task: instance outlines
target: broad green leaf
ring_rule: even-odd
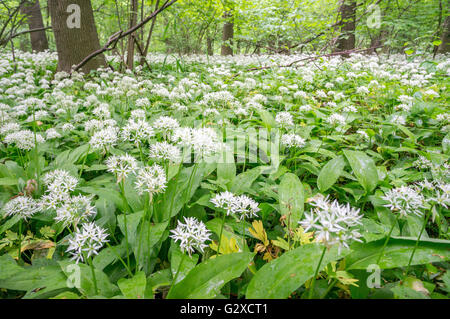
[[[116,212],[116,207],[113,202],[107,200],[106,198],[100,197],[95,204],[98,213],[96,223],[100,226],[106,228],[110,233],[114,233],[116,226],[116,217],[115,210]]]
[[[283,299],[288,298],[291,293],[297,289],[313,276],[323,251],[324,246],[317,244],[307,244],[285,253],[280,257],[271,261],[258,270],[250,282],[247,289],[246,298],[251,299]],[[350,252],[347,250],[343,251],[338,255],[337,249],[333,248],[326,252],[323,258],[320,268],[323,269],[331,262],[343,257]]]
[[[203,179],[207,176],[216,168],[216,164],[198,163],[190,167],[182,168],[178,176],[174,177],[168,184],[166,190],[163,195],[162,198],[155,203],[156,207],[156,214],[155,216],[156,220],[160,222],[165,221],[178,214],[185,204],[189,202]]]
[[[145,276],[145,272],[139,272],[131,278],[127,279],[121,278],[117,283],[124,297],[128,299],[143,299],[145,292],[147,280]]]
[[[132,241],[130,240],[134,254],[138,260],[139,265],[148,275],[153,261],[150,257],[153,253],[153,250],[158,242],[163,238],[167,227],[169,223],[168,221],[162,223],[158,223],[154,224],[147,221],[141,221],[138,230],[137,235]]]
[[[102,271],[96,268],[95,269],[95,277],[97,285],[98,293],[95,292],[94,279],[93,279],[91,267],[85,264],[81,263],[75,264],[71,261],[67,260],[63,260],[58,262],[62,270],[67,277],[73,279],[72,284],[83,294],[89,297],[99,296],[103,296],[109,298],[115,296],[119,291],[118,287],[111,283],[107,275]],[[65,282],[67,288],[67,282]]]
[[[197,264],[199,257],[196,253],[190,258],[183,258],[184,254],[180,249],[178,245],[171,245],[171,253],[170,264],[171,268],[172,278],[176,279],[175,284],[181,281]],[[182,259],[184,261],[181,263]]]
[[[220,289],[229,281],[240,276],[245,271],[249,264],[253,260],[254,254],[252,253],[243,252],[219,256],[201,263],[189,272],[185,278],[173,287],[167,297],[169,299],[209,299],[213,298],[220,293]],[[189,258],[187,255],[183,258]]]
[[[379,267],[382,269],[394,268],[407,266],[417,239],[406,237],[391,237],[383,253],[383,257],[380,261]],[[355,243],[351,246],[352,252],[346,259],[346,270],[357,269],[365,269],[372,264],[376,264],[381,249],[385,241],[385,237],[383,239],[366,243]],[[416,265],[425,264],[433,262],[442,262],[450,259],[450,241],[446,240],[428,239],[422,239],[419,244],[413,258],[411,265]]]
[[[115,190],[116,186],[109,185],[105,185],[105,188],[95,187],[80,187],[79,189],[83,192],[90,194],[93,194],[103,198],[115,204],[115,205],[119,210],[124,211],[124,204],[122,198],[117,190]]]
[[[448,133],[444,138],[442,141],[442,145],[443,151],[445,154],[450,154],[450,133]]]
[[[79,299],[82,297],[72,292],[68,291],[65,292],[61,293],[56,296],[48,299]]]
[[[270,129],[277,126],[277,124],[273,116],[266,110],[258,110],[258,112],[260,116],[262,121],[266,128]]]
[[[226,237],[229,239],[235,239],[241,250],[242,252],[242,244],[243,246],[242,237],[241,235],[235,233],[233,228],[231,225],[231,221],[226,219],[225,222],[222,232],[222,236]],[[206,227],[210,230],[217,235],[217,239],[219,237],[221,229],[222,223],[222,218],[215,218],[206,222]],[[244,248],[248,249],[247,244]]]
[[[18,180],[17,178],[9,177],[2,177],[4,178],[0,178],[0,186],[11,186],[16,185],[18,184]]]
[[[233,162],[218,163],[217,166],[217,176],[218,180],[222,180],[228,183],[228,182],[233,180],[233,179],[236,175],[236,166],[233,158]]]
[[[241,173],[234,178],[231,185],[230,191],[234,193],[239,195],[245,192],[250,188],[253,183],[261,174],[261,166],[260,166],[253,168],[242,173]]]
[[[119,261],[119,257],[123,259],[124,258],[126,257],[126,245],[125,238],[120,245],[108,247],[103,249],[94,257],[93,262],[95,267],[101,270],[105,268],[109,265],[117,261]]]
[[[4,224],[0,226],[0,234],[1,234],[12,227],[21,219],[19,215],[15,215],[7,220]]]
[[[287,216],[286,222],[290,222],[291,227],[296,228],[297,223],[301,218],[303,214],[304,210],[304,191],[303,186],[301,182],[297,176],[291,173],[287,173],[282,177],[279,188],[279,198],[281,215]]]
[[[44,266],[31,266],[26,268],[18,266],[12,257],[7,254],[0,256],[0,288],[23,291],[27,291],[27,293],[24,297],[25,299],[34,298],[51,298],[64,290],[68,289],[66,282],[67,278],[57,264]]]
[[[317,182],[318,187],[321,192],[325,192],[327,190],[337,181],[341,174],[346,164],[344,157],[341,155],[329,161],[321,170],[318,177]]]
[[[344,150],[344,153],[356,177],[363,188],[364,188],[367,194],[374,190],[378,183],[378,175],[376,167],[374,161],[368,156],[364,152],[356,151]]]
[[[146,289],[145,294],[145,298],[150,299],[154,299],[154,295],[157,289],[163,286],[168,286],[171,284],[172,280],[171,272],[169,268],[164,269],[151,274],[147,279]]]

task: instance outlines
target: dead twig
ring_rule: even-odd
[[[176,2],[178,0],[173,0],[169,1],[166,1],[160,8],[155,11],[142,21],[126,31],[125,32],[121,30],[110,36],[106,44],[100,49],[93,52],[86,57],[78,64],[73,68],[71,72],[77,71],[85,65],[89,61],[93,58],[107,51],[112,50],[120,39],[125,37],[133,33],[140,28],[153,19],[157,15]],[[113,45],[113,47],[109,46]]]
[[[362,49],[356,49],[337,52],[335,52],[327,54],[318,55],[304,58],[297,60],[285,65],[266,66],[250,68],[246,70],[246,72],[269,69],[274,67],[278,67],[282,68],[287,67],[291,67],[295,64],[300,62],[313,61],[319,58],[324,57],[329,57],[343,55],[347,55],[353,53],[357,53],[364,52],[377,49],[385,46],[381,45],[378,45],[380,46],[375,46],[370,48]],[[237,74],[233,76],[233,77],[237,76]]]

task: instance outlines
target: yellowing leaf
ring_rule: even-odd
[[[269,244],[269,240],[268,242],[266,231],[265,231],[263,226],[262,221],[255,221],[257,220],[253,221],[252,226],[254,228],[249,228],[249,231],[253,237],[260,240],[263,244],[264,246],[268,246]]]
[[[337,271],[336,273],[336,277],[342,284],[347,285],[352,285],[358,287],[360,287],[355,283],[358,282],[358,279],[354,279],[350,274],[345,271]]]
[[[309,244],[313,242],[313,232],[305,232],[303,228],[302,227],[298,227],[295,232],[294,237],[295,235],[295,239],[293,240],[299,241],[301,245]]]
[[[272,240],[272,244],[285,250],[289,250],[289,245],[287,241],[279,237],[278,236],[276,240]]]
[[[235,238],[228,239],[226,236],[222,235],[220,247],[219,255],[231,254],[232,253],[238,252],[240,251],[239,247]],[[217,252],[218,248],[218,243],[214,242],[210,244],[210,248],[215,251]],[[211,257],[212,258],[216,257],[215,256],[215,255]]]

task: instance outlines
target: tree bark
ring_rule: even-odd
[[[48,0],[48,4],[58,55],[58,71],[63,71],[70,72],[72,67],[80,63],[88,55],[100,49],[99,41],[94,19],[91,1],[81,0]],[[86,73],[106,65],[105,59],[103,54],[99,54],[84,65],[82,71]],[[77,21],[76,11],[67,11],[70,5],[79,7],[79,25],[74,26],[72,22]]]
[[[212,38],[208,35],[206,39],[207,45],[207,53],[210,57],[211,56],[214,54],[213,51],[213,42]]]
[[[136,33],[131,33],[128,38],[127,57],[127,68],[131,70],[133,69],[134,62],[134,58],[135,44],[134,38],[136,35]],[[138,0],[129,0],[131,1],[130,12],[130,19],[129,28],[130,28],[134,27],[137,23]]]
[[[223,26],[222,43],[221,50],[221,55],[225,56],[228,55],[233,55],[233,40],[234,30],[233,15],[232,10],[228,10],[227,12],[226,10],[223,16],[225,20],[225,22]]]
[[[441,43],[438,48],[437,53],[446,53],[450,52],[450,15],[447,15],[447,16],[443,25],[443,29],[441,39]]]
[[[142,56],[141,55],[140,65],[143,65],[146,60],[152,36],[154,27],[155,25],[157,16],[154,16],[152,20],[152,21],[148,35],[147,40]],[[156,0],[155,9],[154,8],[155,11],[158,10],[160,0]],[[144,28],[140,29],[143,30],[143,29]]]
[[[39,0],[35,0],[24,4],[21,8],[21,13],[27,16],[27,20],[28,24],[30,30],[44,28],[43,18],[42,15]],[[46,37],[45,30],[41,30],[43,31],[31,32],[30,35],[31,45],[32,51],[41,52],[49,49],[48,42]]]
[[[339,52],[343,51],[352,50],[355,48],[355,33],[356,21],[355,23],[356,15],[356,5],[357,5],[355,0],[343,0],[341,5],[339,8],[340,22],[338,25],[340,30],[340,34],[336,44],[335,52]]]

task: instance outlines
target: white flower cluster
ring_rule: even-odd
[[[228,215],[236,215],[241,220],[248,218],[257,217],[257,213],[260,209],[257,202],[245,195],[241,195],[237,196],[230,192],[226,191],[219,194],[216,194],[214,198],[211,199],[211,201],[215,206],[215,207],[224,209]]]
[[[289,148],[300,148],[304,147],[306,143],[305,139],[300,136],[296,134],[283,134],[281,138],[281,144]]]
[[[423,156],[419,156],[419,158],[415,161],[413,162],[413,166],[414,166],[420,169],[428,169],[432,167],[433,165],[433,164],[430,160]]]
[[[333,113],[335,114],[331,114],[327,119],[327,122],[332,125],[344,125],[346,124],[346,120],[344,116],[340,115],[341,114]]]
[[[130,119],[126,125],[122,129],[121,134],[122,140],[131,142],[137,145],[155,135],[153,128],[143,119],[138,119],[136,120]]]
[[[119,183],[131,174],[135,173],[138,167],[137,162],[135,158],[128,154],[118,156],[116,155],[111,156],[106,160],[106,164],[109,172],[113,173],[116,176],[118,184]]]
[[[421,193],[426,197],[426,201],[432,204],[436,204],[445,207],[447,210],[450,205],[450,184],[439,181],[430,181],[426,180],[416,183],[416,186]]]
[[[30,150],[34,148],[35,146],[35,137],[34,133],[30,130],[22,130],[10,133],[5,137],[4,142],[9,145],[13,144],[18,148],[22,150]],[[37,144],[45,142],[45,140],[40,134],[36,134],[36,140]]]
[[[395,114],[391,116],[390,122],[393,124],[401,125],[405,125],[406,123],[406,117],[403,115],[402,115]]]
[[[279,112],[276,116],[275,120],[279,125],[283,127],[292,126],[294,125],[293,118],[293,116],[288,112],[282,111],[284,112]]]
[[[45,174],[42,178],[43,181],[50,191],[53,191],[57,187],[62,188],[64,192],[68,192],[73,191],[78,183],[77,179],[64,170],[56,169]]]
[[[80,195],[76,196],[70,197],[63,203],[64,204],[56,209],[56,214],[55,221],[60,222],[65,226],[74,225],[75,229],[79,223],[87,222],[91,216],[95,216],[96,212],[95,208],[91,204],[92,196],[87,196]]]
[[[167,181],[165,172],[163,168],[157,164],[153,164],[152,166],[148,166],[140,169],[137,174],[136,178],[135,187],[139,195],[143,195],[144,192],[148,192],[151,198],[155,194],[164,192],[166,185]]]
[[[21,218],[25,220],[41,210],[41,205],[37,201],[30,197],[26,196],[17,196],[5,204],[2,209],[5,215],[5,217],[18,215]]]
[[[180,127],[174,131],[171,140],[175,143],[182,147],[192,147],[195,154],[202,157],[212,155],[218,152],[224,148],[224,143],[220,141],[218,136],[214,129],[210,128],[198,128]]]
[[[179,127],[179,124],[177,120],[171,117],[167,116],[162,116],[153,122],[153,126],[155,130],[162,132],[164,137],[166,137],[174,130]]]
[[[96,150],[100,150],[105,153],[106,153],[111,147],[116,145],[118,140],[118,129],[114,127],[108,127],[94,133],[89,142],[92,148]]]
[[[423,213],[422,210],[424,207],[424,197],[411,187],[405,186],[401,186],[403,187],[394,188],[386,192],[382,199],[386,200],[389,203],[383,206],[390,208],[394,212],[398,212],[402,216],[406,216],[410,214],[414,214],[421,217]]]
[[[203,222],[199,221],[193,217],[184,217],[185,224],[179,221],[177,227],[173,230],[171,230],[172,235],[169,236],[176,241],[180,241],[180,247],[183,252],[187,251],[190,257],[195,249],[204,252],[204,248],[209,247],[204,243],[210,239],[210,233]]]
[[[45,174],[42,179],[47,188],[46,193],[41,198],[41,204],[43,209],[52,209],[56,210],[56,215],[55,220],[62,223],[64,226],[73,225],[75,229],[78,224],[86,222],[96,214],[96,210],[91,204],[92,196],[86,196],[80,195],[71,197],[70,192],[74,191],[78,183],[78,179],[70,175],[67,171],[61,170],[55,170]]]
[[[175,163],[179,162],[181,158],[180,150],[178,147],[166,142],[157,142],[157,143],[150,145],[150,155],[149,153],[150,158],[152,158],[160,160],[166,160]]]
[[[72,260],[75,260],[77,264],[79,261],[84,262],[85,258],[89,258],[94,255],[97,255],[99,250],[103,247],[104,243],[108,242],[107,237],[108,236],[105,230],[92,222],[93,223],[89,223],[83,224],[81,230],[77,230],[69,240],[69,245],[66,251],[73,255]]]
[[[0,127],[0,134],[3,135],[19,131],[21,129],[20,124],[14,122],[10,122],[5,124]]]
[[[299,222],[306,232],[312,229],[316,230],[315,237],[318,242],[322,242],[328,247],[338,245],[339,253],[343,246],[347,248],[352,240],[360,241],[361,234],[357,231],[355,227],[361,224],[361,218],[364,217],[360,214],[359,209],[351,207],[347,202],[347,205],[340,205],[337,200],[330,202],[327,198],[319,197],[309,203],[315,207],[308,213],[305,212],[305,219]]]

